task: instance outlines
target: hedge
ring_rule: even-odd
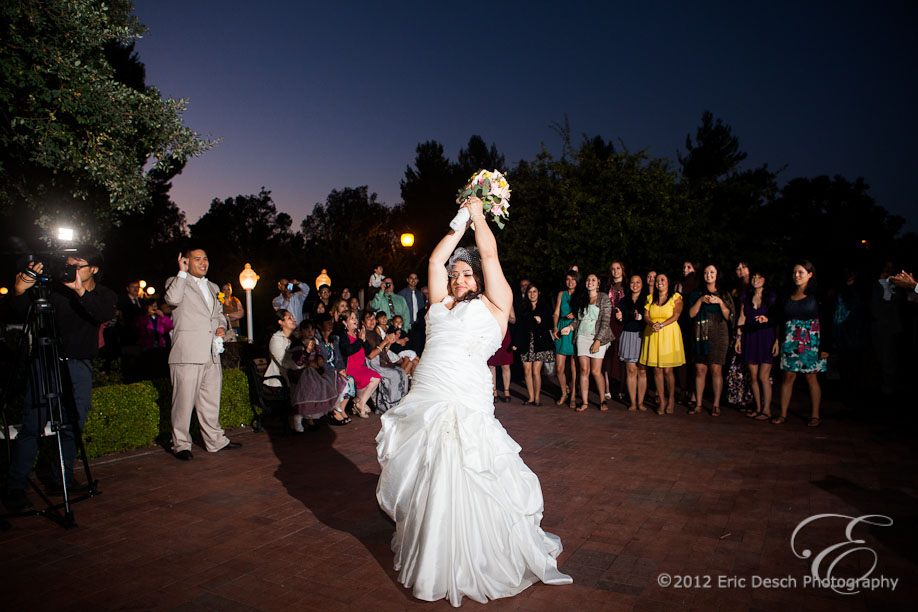
[[[110,385],[93,389],[91,410],[88,415],[83,434],[84,443],[88,457],[96,457],[106,454],[150,445],[159,433],[160,425],[160,412],[157,406],[158,391],[149,380],[131,384]]]
[[[88,457],[93,458],[107,454],[149,446],[156,442],[167,443],[171,440],[171,384],[168,378],[127,384],[115,384],[93,387],[92,404],[83,432],[83,437]],[[220,423],[223,428],[233,428],[250,425],[255,417],[250,403],[247,376],[241,369],[224,369],[221,402]],[[15,410],[8,411],[12,423],[22,422],[19,413],[20,401]],[[197,434],[199,430],[196,417],[192,416],[192,435]]]

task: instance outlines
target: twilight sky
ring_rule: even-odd
[[[290,213],[296,226],[332,189],[366,185],[388,204],[400,202],[399,183],[419,141],[439,140],[452,160],[473,133],[496,145],[510,163],[534,158],[543,142],[550,152],[559,153],[561,141],[549,125],[568,116],[573,134],[597,135],[674,160],[707,108],[731,126],[748,156],[745,168],[767,163],[773,169],[788,165],[779,178],[840,174],[852,180],[863,175],[878,203],[908,219],[908,230],[918,230],[914,184],[918,173],[916,101],[916,5],[911,2],[772,2],[743,7],[734,2],[419,2],[328,2],[135,0],[135,13],[150,31],[136,46],[147,69],[147,82],[169,97],[189,99],[185,123],[203,135],[223,138],[223,144],[187,165],[171,193],[192,224],[208,209],[211,199],[271,190],[279,210]]]

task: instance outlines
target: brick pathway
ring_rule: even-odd
[[[721,417],[628,413],[617,403],[608,414],[593,409],[580,414],[553,406],[525,407],[518,400],[498,405],[497,416],[523,448],[523,459],[541,478],[546,508],[543,526],[563,538],[562,569],[574,577],[573,586],[534,586],[516,597],[487,603],[487,611],[594,610],[849,610],[910,609],[917,595],[918,533],[914,443],[907,429],[834,419],[830,406],[822,428],[813,431],[798,416],[782,427],[756,422],[728,409]],[[78,528],[67,531],[42,517],[11,518],[12,529],[0,534],[3,610],[369,610],[447,610],[449,604],[417,602],[395,580],[388,543],[394,528],[375,506],[376,461],[373,440],[378,430],[378,417],[344,427],[303,434],[237,432],[233,437],[244,444],[242,450],[211,455],[196,447],[194,462],[178,462],[159,448],[96,461],[93,468],[104,494],[74,505]],[[874,574],[900,579],[897,588],[843,595],[802,585],[811,561],[794,557],[789,538],[800,520],[819,513],[889,515],[894,526],[855,529],[877,556]],[[817,552],[843,540],[845,520],[824,518],[801,532],[798,548]],[[756,576],[797,580],[796,588],[719,587],[718,580],[733,577],[750,581]],[[867,571],[874,558],[864,550],[844,558],[834,574],[848,576]],[[662,572],[702,580],[696,588],[661,587],[657,579]],[[479,609],[482,605],[466,601],[465,609]]]

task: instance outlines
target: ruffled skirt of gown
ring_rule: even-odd
[[[381,507],[397,524],[392,543],[399,579],[419,599],[432,601],[447,597],[452,605],[460,606],[463,595],[479,602],[515,595],[537,581],[552,584],[568,584],[573,580],[558,570],[556,559],[562,549],[559,538],[540,529],[543,501],[539,480],[519,457],[520,448],[493,415],[490,373],[486,365],[489,347],[479,350],[475,343],[461,340],[437,343],[435,339],[427,345],[413,379],[412,389],[399,405],[382,416],[382,428],[377,437],[377,453],[382,470],[376,494]]]

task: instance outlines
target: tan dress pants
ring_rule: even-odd
[[[190,427],[192,409],[196,411],[206,449],[210,452],[217,452],[230,443],[219,423],[219,414],[222,385],[222,368],[220,364],[211,362],[203,364],[170,364],[170,374],[173,390],[171,418],[173,429],[173,441],[172,448],[174,453],[192,449],[192,439],[189,431]]]

